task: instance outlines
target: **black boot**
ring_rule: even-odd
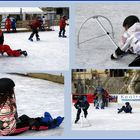
[[[28,55],[27,52],[28,51],[21,51],[20,53],[24,55],[26,57]]]
[[[37,41],[40,41],[40,38],[36,38]]]

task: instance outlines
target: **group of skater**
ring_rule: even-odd
[[[60,126],[64,119],[64,117],[59,116],[55,118],[53,118],[49,112],[45,112],[43,117],[32,118],[27,115],[24,114],[20,116],[18,116],[16,101],[15,94],[14,90],[15,84],[13,80],[8,78],[0,78],[0,136],[10,136],[17,135],[29,130],[35,130],[35,131],[52,129]]]
[[[79,95],[76,102],[75,102],[74,106],[77,110],[75,122],[75,124],[80,120],[80,116],[81,117],[87,118],[88,112],[88,108],[89,110],[90,105],[85,95]],[[125,105],[124,105],[120,108],[117,109],[117,112],[118,114],[122,112],[127,113],[132,113],[132,108],[129,102],[125,102]],[[101,96],[100,95],[99,100],[98,102],[96,98],[95,97],[93,103],[96,109],[99,109],[99,107],[102,109],[104,109],[105,106],[102,99],[101,100]],[[97,89],[96,94],[100,94],[101,92],[103,93],[103,91],[100,90],[102,89]],[[82,113],[83,115],[80,114]]]
[[[25,56],[29,55],[28,54],[26,50],[16,49],[18,50],[13,50],[9,45],[5,44],[4,43],[4,34],[2,30],[0,30],[0,51],[1,55],[4,55],[5,52],[8,56],[14,57],[18,57],[22,55]],[[31,28],[32,32],[29,37],[28,40],[32,41],[33,43],[33,38],[35,34],[35,36],[37,41],[41,40],[40,39],[39,34],[39,30],[43,28],[45,23],[45,18],[43,18],[39,16],[29,24],[27,25]],[[60,21],[59,28],[60,28],[59,32],[58,37],[65,37],[63,38],[68,37],[65,34],[66,30],[65,29],[68,24],[66,21],[67,21],[67,17],[65,15],[63,16],[62,17]],[[9,33],[11,28],[12,28],[13,31],[16,32],[16,20],[14,19],[13,18],[12,22],[10,16],[7,16],[5,23],[5,26],[8,33]]]

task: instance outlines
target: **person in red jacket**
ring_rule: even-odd
[[[38,28],[40,28],[43,23],[42,19],[40,17],[36,17],[38,18],[30,24],[29,23],[30,28],[31,26],[32,32],[29,38],[30,41],[33,41],[33,36],[36,35],[36,40],[39,41],[40,40],[38,32]]]
[[[61,20],[60,21],[59,27],[60,25],[59,37],[66,37],[65,34],[65,29],[66,25],[68,25],[66,22],[67,19],[66,16],[63,16]],[[62,36],[61,34],[62,32]]]
[[[22,55],[27,56],[27,52],[25,51],[20,50],[22,49],[16,50],[12,50],[9,45],[3,44],[4,42],[4,36],[2,30],[0,30],[0,52],[2,55],[6,52],[8,56],[10,56],[17,57]]]
[[[6,26],[5,24],[7,32],[10,32],[11,25],[11,21],[9,16],[7,16],[7,18],[5,22]]]

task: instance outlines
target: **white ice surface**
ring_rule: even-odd
[[[27,58],[23,56],[19,57],[7,57],[7,54],[4,55],[6,56],[1,56],[0,54],[0,62],[1,72],[17,72],[21,71],[25,72],[26,71],[30,72],[37,71],[35,72],[41,71],[54,70],[67,70],[69,67],[69,29],[67,26],[66,31],[66,36],[67,34],[68,38],[60,38],[58,37],[59,27],[56,26],[54,29],[55,29],[55,31],[51,31],[39,32],[39,35],[41,40],[40,41],[36,41],[36,39],[34,36],[34,42],[29,41],[28,39],[31,33],[32,32],[20,33],[11,33],[7,34],[7,33],[4,34],[5,38],[5,40],[4,44],[6,44],[10,45],[12,49],[18,49],[27,50],[28,54]]]
[[[93,4],[77,4],[76,13],[76,37],[77,37],[78,32],[82,23],[88,18],[92,16],[98,15],[102,15],[108,18],[111,22],[114,28],[115,35],[115,39],[114,39],[117,44],[120,40],[120,36],[122,35],[123,31],[123,29],[122,24],[125,18],[130,15],[135,15],[139,17],[140,19],[140,14],[139,10],[140,4],[138,3],[125,3],[123,2],[119,3],[115,2],[111,3],[110,2],[106,3],[102,2],[101,3],[97,2]],[[110,55],[114,52],[116,48],[115,47],[108,38],[109,37],[105,36],[97,39],[95,39],[80,45],[80,48],[77,48],[77,39],[76,42],[76,65],[82,67],[105,67],[118,68],[127,67],[130,62],[136,57],[132,55],[130,55],[124,56],[124,57],[117,61],[113,61],[110,59]],[[97,23],[93,19],[88,22],[85,25],[80,35],[80,42],[93,37],[97,37],[99,35],[104,34],[104,33]],[[103,22],[103,24],[108,31],[110,30],[109,24],[107,22]]]
[[[35,117],[40,117],[44,115],[44,112],[50,112],[51,116],[55,118],[58,116],[64,116],[64,85],[55,83],[49,81],[32,78],[17,76],[18,75],[0,74],[0,78],[6,77],[9,78],[13,79],[16,85],[15,88],[16,99],[17,105],[18,115],[26,114],[27,115],[34,118]],[[58,136],[63,134],[64,127],[64,123],[62,123],[61,126],[55,129],[53,129],[42,131],[28,131],[22,134],[18,135],[19,136],[44,136]]]
[[[111,105],[107,108],[101,110],[100,108],[99,110],[94,108],[93,104],[91,104],[88,110],[88,114],[87,119],[86,121],[83,117],[83,121],[81,118],[77,124],[74,124],[74,123],[76,116],[76,110],[72,105],[72,129],[75,130],[140,130],[140,122],[139,124],[140,112],[139,107],[136,107],[132,106],[133,108],[133,112],[132,114],[128,113],[122,113],[118,114],[117,111],[117,109],[121,107],[121,105]],[[83,124],[81,126],[81,122],[83,122]]]

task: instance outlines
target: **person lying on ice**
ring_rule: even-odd
[[[81,112],[83,109],[84,115],[85,119],[86,118],[88,114],[87,109],[88,111],[89,106],[90,106],[88,102],[85,98],[85,97],[81,95],[81,97],[80,95],[77,101],[74,105],[77,110],[77,114],[75,122],[76,123],[79,121]]]
[[[4,53],[7,53],[8,56],[18,57],[22,55],[27,56],[27,52],[25,51],[20,50],[22,49],[16,50],[12,50],[9,45],[3,44],[4,42],[4,37],[3,32],[4,31],[0,30],[0,52],[3,56]]]
[[[18,116],[16,105],[16,102],[14,90],[15,84],[13,80],[8,78],[1,78],[0,81],[0,136],[10,136],[19,134],[24,132],[28,130],[47,130],[49,129],[58,127],[62,122],[64,118],[59,116],[56,118],[54,120],[50,114],[51,113],[46,112],[44,113],[44,117],[32,118],[28,117],[27,115],[23,115],[19,117]]]
[[[30,28],[31,26],[32,32],[28,40],[33,41],[33,38],[35,34],[36,36],[36,40],[39,41],[40,40],[38,32],[38,29],[42,26],[43,22],[41,17],[37,17],[35,21],[33,21],[30,25],[29,23]]]
[[[124,111],[126,113],[132,113],[132,108],[129,102],[126,102],[124,107],[123,105],[122,108],[118,109],[118,113],[120,113]]]
[[[126,18],[123,23],[123,26],[125,30],[124,35],[123,33],[122,38],[120,43],[120,47],[119,47],[114,51],[116,52],[112,54],[111,57],[112,61],[114,59],[118,59],[128,53],[135,54],[138,56],[128,65],[131,66],[140,66],[140,22],[138,17],[133,15],[130,16],[126,17]]]

